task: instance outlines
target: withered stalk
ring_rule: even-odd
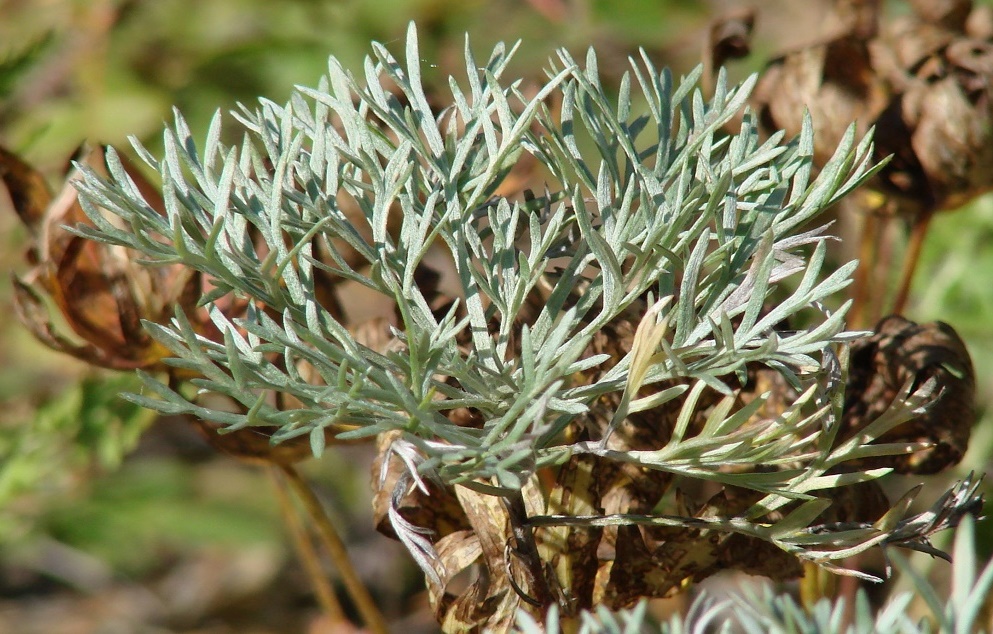
[[[529,589],[533,596],[523,598],[530,603],[533,601],[538,605],[549,607],[554,599],[546,577],[542,561],[534,538],[533,529],[530,525],[523,495],[519,492],[504,498],[516,547],[515,553],[522,563],[526,566],[531,583]],[[513,580],[512,571],[508,570],[511,579]]]
[[[900,281],[891,314],[903,314],[909,295],[911,286],[931,220],[935,214],[929,209],[923,211],[914,218],[912,222],[911,231],[903,262]]]
[[[365,624],[373,634],[388,634],[389,630],[385,621],[368,590],[362,582],[348,555],[344,542],[329,519],[317,497],[292,465],[282,463],[279,467],[290,488],[301,502],[317,529],[325,549],[339,571],[343,583]]]
[[[893,272],[897,258],[894,254],[898,243],[902,238],[895,214],[882,216],[877,243],[877,254],[873,271],[874,279],[870,288],[875,289],[873,293],[874,298],[873,309],[869,314],[869,320],[866,326],[871,330],[876,323],[886,315],[892,314],[892,310],[887,310],[888,303],[894,295],[892,291],[894,279]]]
[[[859,265],[854,274],[852,305],[849,314],[849,325],[853,328],[865,328],[871,321],[871,309],[869,305],[870,288],[872,273],[875,269],[877,252],[876,247],[879,237],[879,221],[876,210],[871,210],[865,214],[859,245]]]
[[[322,569],[319,556],[307,531],[296,512],[287,490],[287,482],[275,466],[270,466],[267,470],[273,483],[282,516],[299,559],[302,563],[311,582],[317,599],[325,615],[334,623],[347,623],[347,618],[328,578]]]

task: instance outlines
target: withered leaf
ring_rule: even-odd
[[[549,562],[552,573],[556,576],[558,587],[569,589],[569,599],[563,607],[567,616],[575,615],[579,609],[592,607],[597,571],[600,565],[597,555],[603,529],[599,527],[579,527],[559,526],[543,528],[536,533],[538,548],[543,560]],[[594,472],[599,461],[592,456],[572,456],[559,471],[556,484],[548,494],[547,513],[577,516],[603,514],[599,503],[599,483]]]
[[[453,602],[450,614],[456,617],[458,623],[485,624],[485,630],[494,632],[507,631],[516,618],[517,609],[524,606],[521,596],[512,586],[510,575],[515,575],[515,583],[525,593],[533,590],[533,580],[529,580],[523,566],[513,557],[508,557],[507,544],[511,536],[509,516],[500,499],[495,496],[478,493],[462,486],[455,486],[456,495],[478,540],[483,568],[468,590]],[[451,617],[446,615],[443,624]]]
[[[471,525],[452,488],[443,487],[431,479],[424,479],[427,494],[416,487],[406,495],[397,511],[408,521],[414,525],[431,531],[436,542],[452,533],[470,529]],[[378,452],[371,469],[373,486],[373,516],[376,528],[382,534],[395,539],[396,535],[389,521],[388,514],[396,484],[403,477],[407,467],[398,456],[388,451],[391,444],[402,435],[398,430],[378,435],[376,440]],[[385,467],[385,477],[380,477],[384,470],[383,460],[387,454],[389,462]]]
[[[835,6],[847,28],[841,35],[787,54],[771,63],[763,73],[752,99],[768,132],[783,129],[789,134],[798,134],[804,110],[809,109],[815,129],[815,160],[819,165],[829,157],[848,125],[855,121],[861,134],[871,125],[875,128],[876,158],[894,157],[877,178],[876,186],[897,199],[900,211],[910,215],[955,208],[993,187],[993,173],[987,168],[993,159],[993,50],[989,31],[970,29],[970,16],[979,12],[969,0],[914,0],[914,14],[878,27],[879,8],[876,0],[847,0]]]
[[[755,11],[750,8],[732,10],[711,21],[707,33],[704,54],[704,80],[708,91],[713,88],[713,83],[717,70],[729,60],[746,57],[750,53],[751,37],[755,19]]]
[[[973,0],[909,0],[913,8],[922,21],[938,25],[946,29],[958,31],[964,31],[969,16],[973,9]]]
[[[802,575],[802,567],[796,558],[770,543],[751,537],[711,530],[692,528],[619,526],[613,561],[608,561],[601,569],[598,581],[598,601],[615,608],[631,606],[643,597],[669,597],[681,592],[686,583],[699,581],[723,570],[736,570],[777,580],[793,579]],[[722,489],[693,512],[681,511],[688,517],[699,518],[732,517],[741,513],[761,497],[757,492],[735,489]]]
[[[886,96],[881,82],[873,70],[869,47],[864,39],[851,35],[844,36],[791,53],[772,62],[761,75],[753,99],[764,127],[769,131],[784,130],[790,135],[800,134],[804,113],[809,111],[814,127],[814,157],[817,165],[827,161],[851,124],[858,122],[862,133],[885,103]]]
[[[137,264],[129,251],[83,239],[63,227],[90,223],[79,203],[73,182],[80,176],[75,169],[71,171],[60,192],[50,198],[39,173],[11,153],[3,151],[0,156],[4,181],[12,195],[19,216],[32,231],[35,238],[27,259],[35,266],[18,285],[15,301],[17,312],[32,332],[45,344],[95,365],[112,369],[148,368],[158,364],[168,352],[144,331],[140,323],[143,318],[160,323],[170,319],[177,305],[192,314],[200,292],[200,278],[197,273],[179,266],[149,268]],[[81,150],[78,160],[100,174],[107,175],[103,147]],[[48,316],[45,295],[82,342],[76,343],[57,332]],[[161,206],[161,199],[153,187],[132,167],[125,162],[125,168],[149,204]]]
[[[52,199],[52,194],[42,174],[14,153],[0,146],[0,176],[6,187],[15,211],[23,222],[33,233],[37,232]]]
[[[993,178],[988,167],[993,157],[993,134],[990,123],[993,118],[993,96],[988,85],[993,75],[993,43],[959,37],[918,62],[904,92],[896,96],[876,121],[879,155],[893,153],[898,159],[884,169],[880,178],[886,190],[896,194],[912,209],[938,210],[954,208],[993,187]]]
[[[485,599],[485,589],[478,579],[474,580],[470,587],[456,593],[448,592],[448,588],[454,579],[474,565],[482,555],[482,549],[477,536],[472,530],[458,530],[447,535],[436,542],[435,547],[442,574],[440,584],[428,579],[429,601],[433,608],[437,620],[449,626],[459,626],[455,629],[468,629],[478,624],[479,616],[474,614],[477,610],[479,602]],[[489,605],[480,610],[485,614],[492,614],[493,606]]]
[[[878,324],[874,334],[852,344],[848,384],[846,390],[842,438],[848,438],[874,420],[889,407],[900,390],[910,381],[915,388],[931,378],[937,382],[936,396],[924,415],[900,425],[878,439],[879,443],[895,442],[930,443],[930,447],[908,455],[882,456],[845,464],[850,470],[889,466],[901,473],[931,474],[952,466],[960,460],[967,447],[971,428],[975,420],[975,378],[972,362],[964,343],[952,327],[940,321],[919,325],[900,316],[888,316]]]

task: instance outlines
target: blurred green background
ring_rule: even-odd
[[[10,284],[0,283],[0,633],[155,632],[326,632],[303,574],[292,557],[265,472],[217,455],[180,421],[157,420],[117,399],[118,392],[138,388],[133,377],[98,372],[41,348],[20,325],[10,307]],[[560,45],[579,53],[593,44],[606,70],[620,74],[628,56],[643,46],[657,62],[684,72],[699,63],[708,20],[741,2],[670,0],[396,0],[390,1],[318,0],[0,0],[0,142],[42,169],[56,185],[73,150],[85,139],[123,146],[132,134],[154,149],[175,104],[200,138],[212,113],[263,97],[282,102],[295,84],[316,85],[330,53],[357,70],[374,39],[397,51],[409,20],[418,22],[428,82],[440,82],[460,65],[465,32],[480,57],[498,41],[523,41],[513,67],[518,76],[540,78],[548,56]],[[987,197],[934,222],[909,317],[921,321],[940,319],[953,324],[969,343],[977,367],[979,392],[984,409],[993,384],[993,202]],[[369,511],[369,450],[334,451],[307,468],[349,544],[353,556],[396,629],[433,632],[418,574],[397,545],[373,532]],[[777,0],[760,4],[752,57],[731,67],[734,78],[758,69],[775,53],[809,43],[832,29],[830,2]],[[25,272],[22,256],[28,237],[0,192],[0,262],[6,271]],[[993,428],[987,415],[977,427],[967,459],[945,481],[970,470],[987,471]],[[907,478],[890,484],[899,493],[913,484]]]

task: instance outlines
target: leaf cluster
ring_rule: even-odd
[[[245,133],[239,146],[221,142],[221,115],[215,116],[201,148],[178,111],[160,159],[135,143],[140,158],[161,177],[165,214],[147,202],[114,154],[108,153],[109,181],[90,171],[79,188],[93,228],[79,227],[82,236],[137,250],[152,265],[181,265],[201,272],[210,284],[201,301],[220,337],[206,335],[180,310],[170,324],[146,324],[153,337],[175,355],[170,364],[194,376],[195,396],[146,374],[146,385],[159,396],[130,395],[132,401],[164,413],[188,414],[216,422],[229,432],[258,425],[273,428],[274,443],[306,435],[316,456],[324,450],[329,428],[342,440],[399,432],[415,482],[425,475],[490,493],[512,496],[539,469],[581,454],[756,490],[766,495],[742,516],[714,522],[712,528],[756,536],[823,565],[887,541],[907,510],[901,506],[881,524],[842,529],[810,528],[830,502],[815,493],[874,479],[887,471],[838,472],[838,465],[874,452],[906,452],[915,446],[866,447],[871,441],[922,410],[934,386],[909,390],[855,439],[840,443],[838,425],[844,387],[836,346],[858,335],[844,330],[846,304],[831,312],[822,304],[849,284],[854,262],[824,273],[828,235],[816,217],[875,174],[870,137],[858,141],[851,127],[831,159],[815,173],[810,119],[795,140],[776,133],[763,141],[745,105],[755,78],[730,88],[721,76],[710,100],[695,88],[699,70],[677,83],[642,53],[612,98],[602,84],[593,50],[582,63],[563,50],[536,88],[503,77],[512,52],[499,45],[481,66],[465,48],[465,79],[449,81],[448,107],[438,112],[424,92],[416,31],[411,26],[402,62],[378,44],[359,75],[346,71],[334,57],[317,88],[301,88],[283,105],[264,100],[235,114]],[[327,275],[366,287],[396,307],[388,345],[378,349],[360,341],[346,321],[321,299],[321,278]],[[607,441],[628,416],[672,403],[681,403],[677,424],[661,448],[649,451],[614,451]],[[778,371],[800,396],[780,415],[760,416],[765,394],[741,408],[735,397],[755,364]],[[441,310],[417,279],[429,255],[438,251],[449,263],[458,290]],[[609,396],[620,399],[603,434],[586,442],[568,443],[563,432]],[[596,335],[624,320],[638,324],[633,340],[621,356],[588,353]],[[517,165],[533,160],[546,175],[544,192],[505,193],[500,188]],[[555,524],[665,522],[623,515],[591,518],[544,516],[531,521]],[[690,433],[704,389],[725,396]],[[938,517],[969,506],[975,488],[963,485],[966,494],[949,496]],[[477,412],[481,425],[458,425],[448,415],[458,407]],[[223,394],[239,406],[219,409],[198,396]],[[225,312],[223,299],[248,298],[243,314]],[[943,523],[923,522],[908,545]],[[758,519],[794,504],[774,525]]]

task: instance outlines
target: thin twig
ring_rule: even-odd
[[[287,484],[277,468],[273,466],[268,471],[273,482],[280,510],[299,558],[311,581],[317,600],[326,616],[334,623],[347,622],[347,618],[328,578],[321,568],[319,556],[310,538],[295,509],[287,491]]]
[[[855,272],[853,283],[853,303],[849,313],[849,325],[856,330],[867,326],[871,310],[868,305],[871,294],[870,289],[872,277],[871,273],[875,266],[878,236],[878,225],[877,210],[870,210],[865,214],[859,244],[859,265]]]
[[[549,605],[552,600],[552,593],[546,579],[536,544],[534,540],[533,529],[529,524],[529,520],[523,496],[520,492],[504,497],[505,506],[509,516],[512,533],[516,547],[514,551],[527,570],[531,583],[530,591],[535,595],[539,605]],[[523,593],[517,592],[521,597],[531,603]],[[512,572],[508,567],[508,576],[513,580]]]
[[[931,210],[925,210],[913,220],[911,232],[906,252],[904,257],[900,280],[892,312],[896,314],[902,314],[908,300],[914,274],[917,267],[930,222],[934,214]]]
[[[384,618],[358,575],[349,558],[344,542],[327,516],[320,502],[309,486],[291,465],[285,464],[279,466],[291,488],[304,506],[309,516],[316,526],[327,553],[338,569],[343,583],[365,624],[373,634],[388,634],[388,629]]]

